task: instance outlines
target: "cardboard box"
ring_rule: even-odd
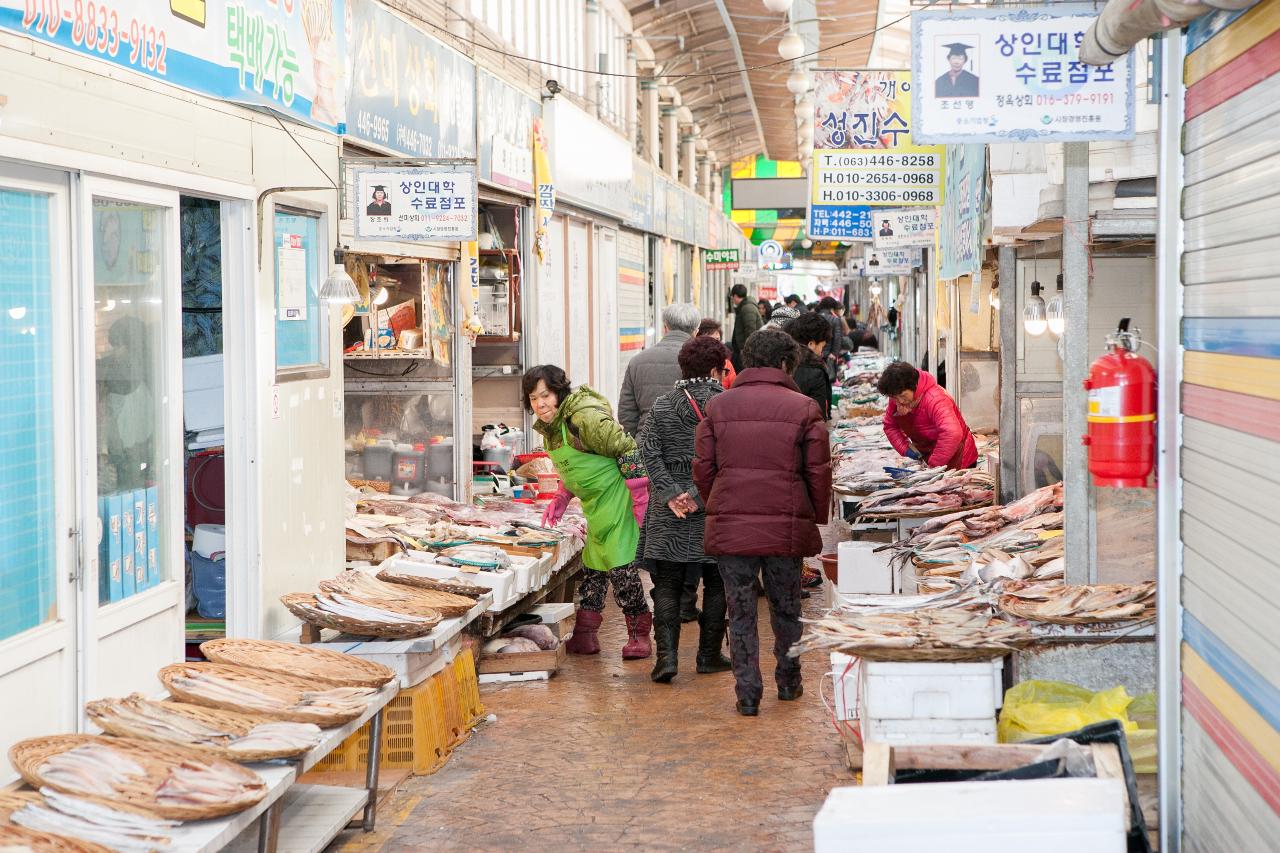
[[[134,490],[132,494],[134,524],[132,538],[134,545],[134,557],[135,591],[142,591],[148,587],[148,545],[146,489]]]
[[[100,547],[100,583],[99,598],[100,602],[118,602],[123,596],[121,529],[122,520],[121,515],[122,510],[119,496],[106,496],[98,498],[102,519],[102,529]]]
[[[523,653],[485,655],[480,658],[477,669],[478,674],[515,673],[542,671],[555,672],[567,657],[566,645],[562,643],[554,650]]]
[[[135,547],[133,535],[134,527],[134,511],[132,491],[113,495],[112,500],[118,503],[120,510],[120,552],[122,584],[122,597],[129,597],[137,591],[134,567]]]
[[[160,545],[159,532],[159,505],[158,486],[152,486],[146,490],[147,534],[147,587],[157,586],[160,581],[159,549]]]

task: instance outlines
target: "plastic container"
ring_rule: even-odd
[[[363,454],[363,467],[365,479],[386,482],[392,482],[395,450],[395,443],[388,439],[380,439],[372,442],[365,447]]]
[[[831,670],[828,674],[833,684],[831,703],[832,711],[836,720],[841,721],[855,720],[859,718],[859,698],[858,687],[859,665],[855,657],[836,652],[830,653]]]
[[[889,719],[869,718],[864,714],[861,718],[861,734],[864,742],[879,742],[891,744],[993,744],[997,743],[995,718],[983,720],[977,719]]]
[[[434,481],[442,481],[452,483],[455,477],[454,470],[454,443],[452,438],[445,438],[437,442],[433,442],[427,450],[428,477]]]
[[[224,619],[226,614],[226,566],[221,554],[216,555],[217,559],[204,557],[197,553],[191,553],[193,587],[197,603],[197,611],[200,616],[207,619]]]
[[[193,530],[192,548],[193,552],[207,559],[212,558],[216,554],[221,554],[225,552],[226,528],[221,524],[197,524]]]
[[[874,549],[881,547],[882,543],[858,541],[839,542],[837,549],[837,576],[835,580],[838,592],[842,594],[892,594],[894,590],[893,572],[890,563],[891,551],[876,553]]]
[[[539,498],[548,497],[552,496],[559,490],[562,480],[561,476],[557,473],[553,472],[537,474],[538,492]]]
[[[482,457],[485,462],[496,464],[504,471],[509,471],[513,469],[514,453],[513,448],[506,446],[487,449],[482,451]]]
[[[492,590],[494,602],[489,606],[488,611],[493,612],[503,610],[519,598],[517,591],[517,573],[510,569],[494,572],[463,572],[455,567],[442,565],[432,562],[432,555],[421,552],[408,552],[395,559],[395,570],[430,578],[451,580],[459,578]]]
[[[426,446],[422,444],[411,445],[406,443],[397,445],[394,456],[393,493],[400,495],[413,495],[424,491],[427,476]]]
[[[992,725],[1003,698],[1002,659],[985,662],[922,663],[863,662],[860,675],[860,691],[863,715],[872,719],[887,720],[979,721]]]

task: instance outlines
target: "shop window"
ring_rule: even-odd
[[[182,196],[180,211],[180,227],[182,254],[182,286],[183,358],[189,358],[215,355],[223,353],[221,206],[218,201]]]
[[[53,322],[49,200],[45,195],[0,189],[0,361],[5,379],[0,384],[0,547],[4,556],[0,564],[0,640],[56,618],[53,426],[53,351],[55,330]]]
[[[313,378],[327,375],[328,359],[328,314],[319,299],[321,266],[320,219],[317,214],[277,209],[274,218],[274,246],[276,307],[276,370],[279,379]]]

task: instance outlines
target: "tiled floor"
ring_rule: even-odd
[[[381,814],[376,833],[345,833],[331,851],[477,850],[806,850],[812,847],[811,820],[832,787],[853,783],[818,691],[823,660],[809,655],[804,662],[805,695],[796,702],[778,702],[770,686],[772,661],[767,605],[760,600],[766,691],[759,718],[744,718],[735,713],[732,674],[694,675],[697,624],[684,625],[680,674],[671,685],[654,685],[647,677],[653,659],[624,663],[619,656],[626,632],[620,612],[610,603],[601,635],[603,654],[586,658],[572,656],[552,681],[483,689],[484,703],[498,721],[483,725],[436,775],[409,779]],[[820,590],[806,603],[806,613],[817,613]]]

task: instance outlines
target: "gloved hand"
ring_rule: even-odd
[[[922,459],[921,454],[913,447],[908,449],[905,455],[907,458],[918,461]]]
[[[542,527],[554,528],[560,520],[574,496],[565,487],[561,485],[544,510],[541,520]]]
[[[633,505],[633,513],[639,526],[643,526],[648,501],[649,489],[649,478],[626,479],[626,484],[631,493]]]

